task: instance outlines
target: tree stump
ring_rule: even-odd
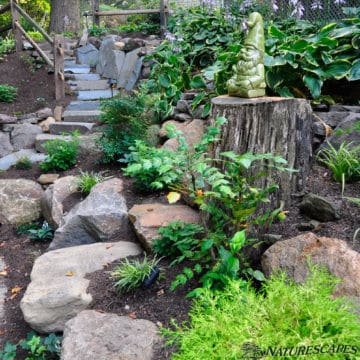
[[[213,159],[219,158],[221,152],[230,151],[240,154],[248,152],[255,153],[270,153],[281,156],[287,160],[289,168],[296,169],[297,172],[272,171],[269,177],[262,177],[256,185],[262,188],[274,182],[274,178],[279,187],[278,191],[270,197],[273,205],[279,206],[282,200],[288,207],[291,202],[291,194],[301,191],[304,185],[305,179],[309,172],[310,162],[312,156],[311,137],[311,118],[312,110],[308,102],[303,99],[272,97],[264,97],[247,99],[227,96],[220,96],[212,99],[213,107],[211,121],[212,125],[217,116],[225,116],[228,121],[222,128],[219,142],[215,144],[211,150]]]

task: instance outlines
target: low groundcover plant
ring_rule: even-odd
[[[170,343],[176,343],[179,351],[171,358],[175,360],[227,359],[268,358],[295,359],[306,353],[306,359],[358,359],[360,348],[360,323],[351,303],[344,298],[333,298],[332,293],[338,281],[323,269],[310,265],[310,275],[304,284],[297,284],[282,273],[273,276],[263,284],[262,290],[258,292],[243,280],[229,282],[222,292],[205,292],[194,302],[190,315],[190,325],[182,327],[176,325],[176,331],[164,330]]]

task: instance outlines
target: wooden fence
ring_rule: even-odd
[[[65,90],[64,81],[65,83],[64,68],[64,37],[61,35],[55,35],[54,38],[50,37],[45,30],[28,15],[25,10],[20,7],[16,0],[10,0],[9,3],[0,8],[0,14],[1,14],[7,11],[11,11],[12,19],[12,24],[9,24],[0,28],[0,33],[12,29],[14,34],[16,45],[16,51],[18,52],[22,51],[23,44],[22,37],[23,37],[27,40],[50,67],[54,68],[55,86],[55,97],[58,102],[64,98]],[[53,50],[54,60],[51,60],[39,46],[24,29],[20,23],[20,15],[28,22],[38,31],[39,31],[47,42],[52,46]]]
[[[100,22],[100,16],[118,16],[122,15],[145,14],[156,14],[156,13],[160,14],[160,24],[161,32],[165,32],[167,25],[167,20],[169,11],[168,7],[167,0],[160,0],[159,7],[158,9],[142,9],[130,10],[108,11],[100,11],[100,0],[92,0],[92,10],[90,14],[86,14],[93,17],[93,24],[99,26]]]

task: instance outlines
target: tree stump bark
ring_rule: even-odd
[[[296,169],[298,172],[291,172],[273,171],[270,176],[259,180],[256,186],[263,187],[269,185],[275,181],[279,187],[278,191],[270,197],[274,206],[279,206],[282,200],[288,207],[291,202],[291,194],[302,190],[309,171],[312,154],[311,139],[311,107],[305,99],[298,99],[274,97],[265,97],[248,99],[225,96],[221,96],[212,99],[213,110],[211,120],[212,125],[217,116],[225,116],[228,121],[222,128],[219,142],[215,144],[211,151],[213,159],[219,158],[221,152],[230,151],[240,154],[248,152],[255,153],[270,153],[281,156],[287,160],[289,168]]]

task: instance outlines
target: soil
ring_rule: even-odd
[[[187,320],[191,301],[184,296],[197,285],[195,278],[184,287],[180,287],[173,292],[169,290],[171,282],[186,264],[169,268],[169,262],[163,258],[160,263],[164,277],[147,289],[139,289],[124,295],[119,295],[112,286],[108,273],[117,265],[111,263],[104,269],[88,275],[90,282],[89,292],[94,296],[94,309],[132,317],[148,319],[160,326],[169,326],[173,318],[180,324]],[[7,340],[13,343],[25,338],[30,329],[23,319],[19,304],[29,282],[33,261],[46,250],[48,243],[30,241],[25,234],[19,234],[14,227],[0,223],[0,256],[4,258],[8,275],[4,278],[8,289],[5,304],[5,318],[0,324],[0,350]],[[12,104],[0,104],[0,113],[12,114],[17,113],[29,113],[45,106],[54,107],[53,80],[44,67],[31,74],[17,55],[11,54],[0,65],[0,84],[7,83],[19,87],[17,100]],[[360,226],[360,212],[356,205],[342,199],[341,194],[341,186],[332,181],[330,171],[314,163],[311,174],[307,180],[305,191],[325,196],[341,205],[342,215],[340,220],[319,225],[314,231],[319,235],[344,239],[352,245],[353,232]],[[62,176],[79,174],[80,170],[106,171],[105,175],[121,177],[125,184],[127,205],[130,209],[133,204],[154,201],[166,202],[165,194],[154,194],[150,196],[143,196],[134,189],[132,181],[122,177],[121,170],[118,165],[101,165],[93,159],[84,157],[78,159],[76,166],[71,170],[59,173]],[[283,239],[292,237],[301,233],[296,224],[308,221],[299,211],[297,205],[301,198],[295,198],[285,220],[272,226],[270,233],[283,235]],[[35,165],[29,170],[18,170],[13,168],[0,174],[0,179],[11,178],[25,178],[35,180],[41,175],[40,169]],[[345,196],[359,197],[360,192],[360,182],[346,185]],[[158,347],[154,360],[170,359],[172,348]],[[77,194],[66,201],[67,210],[81,199],[81,194]],[[117,240],[137,241],[134,234],[120,234]],[[360,252],[360,244],[356,243],[353,247]],[[38,98],[46,100],[40,104],[36,103]],[[22,353],[16,359],[21,360],[25,358]],[[259,263],[257,256],[253,263]]]

